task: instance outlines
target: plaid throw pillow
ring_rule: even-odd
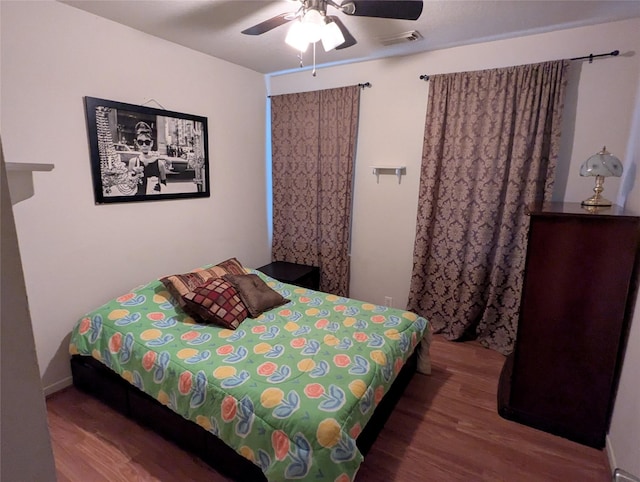
[[[248,315],[247,309],[240,298],[236,289],[229,283],[221,278],[216,278],[196,288],[182,297],[187,312],[205,321],[220,325],[229,329],[235,330],[239,325]]]

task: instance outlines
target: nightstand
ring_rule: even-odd
[[[277,261],[261,267],[258,270],[271,277],[285,283],[297,285],[306,288],[314,290],[319,290],[319,286],[320,272],[318,267],[304,265],[281,261]]]

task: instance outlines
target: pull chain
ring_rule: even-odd
[[[315,77],[316,75],[316,42],[314,42],[313,45],[313,65],[312,76]]]

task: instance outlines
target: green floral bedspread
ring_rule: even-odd
[[[279,282],[251,269],[291,302],[267,312],[255,319],[247,318],[235,331],[199,324],[172,303],[170,296],[160,281],[154,281],[115,299],[80,319],[72,332],[69,353],[91,356],[108,366],[128,381],[180,414],[211,432],[261,468],[268,480],[324,480],[344,482],[353,480],[363,458],[354,442],[425,331],[428,321],[412,313],[314,291]]]

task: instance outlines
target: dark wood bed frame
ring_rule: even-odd
[[[129,383],[107,367],[91,357],[75,355],[70,359],[74,386],[94,396],[117,411],[143,425],[175,443],[182,448],[193,453],[223,475],[239,481],[266,481],[260,468],[240,455],[214,435],[193,422],[184,418]],[[356,444],[363,455],[367,454],[411,379],[416,370],[418,354],[414,351],[392,385],[375,410],[371,418],[357,439]]]

